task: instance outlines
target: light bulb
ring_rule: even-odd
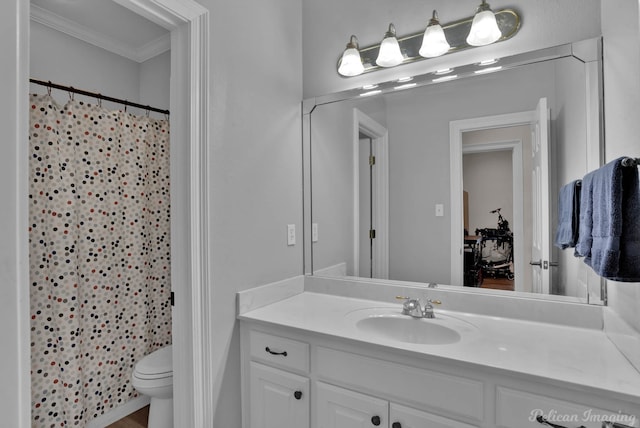
[[[434,9],[433,15],[425,31],[421,47],[419,53],[422,57],[429,58],[441,56],[450,50],[450,46],[446,39],[443,29],[438,20],[437,12]]]
[[[348,43],[340,61],[338,69],[338,73],[348,77],[360,75],[364,72],[364,67],[361,58],[357,39],[355,35],[352,35],[349,43]]]
[[[399,44],[396,36],[395,27],[390,23],[389,28],[382,41],[379,49],[379,53],[376,62],[377,65],[383,67],[393,67],[403,62],[404,58],[400,50]]]
[[[493,12],[487,3],[483,0],[479,6],[473,19],[470,31],[466,41],[470,46],[484,46],[496,42],[502,35]]]

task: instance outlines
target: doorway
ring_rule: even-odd
[[[171,195],[172,215],[171,233],[174,238],[172,244],[172,279],[177,297],[173,312],[174,353],[174,401],[176,426],[203,426],[212,420],[210,406],[213,381],[209,379],[206,364],[210,360],[208,341],[211,336],[207,314],[211,297],[204,284],[208,284],[208,232],[206,222],[208,218],[207,190],[209,181],[207,175],[208,151],[208,84],[209,80],[208,47],[208,33],[209,21],[208,10],[192,0],[113,0],[119,4],[171,31],[171,115],[172,138],[184,143],[171,146],[171,173],[173,187],[178,190]],[[14,87],[25,89],[16,98],[16,109],[20,111],[18,123],[27,123],[28,104],[25,96],[28,86],[28,65],[29,50],[27,45],[17,53],[17,63],[22,73],[15,75]],[[19,199],[26,198],[26,184],[28,168],[27,158],[21,145],[26,145],[27,127],[18,130],[15,150],[20,156],[16,170],[18,189],[22,189]],[[28,264],[23,262],[17,266],[20,282],[16,283],[16,293],[22,302],[28,302]],[[20,26],[14,27],[17,40],[29,40],[28,4],[19,10]],[[21,393],[19,404],[19,421],[16,426],[29,425],[30,398]],[[18,330],[22,341],[28,344],[29,328],[28,312],[22,307]],[[29,392],[28,369],[22,365],[19,390]],[[22,225],[28,217],[27,203],[22,203],[18,205],[17,224]],[[16,244],[22,257],[28,253],[28,243],[22,236]],[[29,362],[29,349],[22,346],[18,352],[20,361]]]
[[[389,203],[388,132],[386,128],[358,109],[354,109],[353,122],[353,194],[354,230],[353,243],[354,276],[369,276],[373,278],[387,279],[389,268]]]

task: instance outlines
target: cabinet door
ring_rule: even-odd
[[[317,382],[317,428],[373,428],[375,427],[388,428],[388,401],[380,399],[330,385],[321,382]]]
[[[432,428],[473,428],[472,426],[452,420],[428,413],[396,404],[392,403],[390,405],[390,414],[389,419],[391,428],[423,428],[427,427]]]
[[[250,398],[250,428],[284,428],[295,427],[308,428],[310,423],[309,416],[309,379],[277,369],[257,363],[250,362],[250,383],[251,387]]]

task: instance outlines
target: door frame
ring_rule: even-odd
[[[451,284],[462,286],[464,271],[464,250],[463,213],[463,178],[462,157],[463,151],[462,138],[464,132],[525,125],[530,125],[536,121],[536,111],[521,112],[450,121],[450,188],[451,222],[450,226],[451,234],[451,251],[450,255],[451,265]]]
[[[524,199],[523,152],[523,144],[522,140],[510,140],[506,141],[501,141],[468,145],[462,145],[462,155],[468,154],[483,153],[499,151],[510,151],[512,156],[512,178],[513,186],[512,190],[513,210],[513,231],[515,236],[520,238],[514,240],[513,248],[514,252],[514,272],[515,278],[523,278],[524,272]],[[523,291],[522,286],[522,281],[515,281],[515,291]]]
[[[213,420],[213,375],[208,367],[212,355],[210,310],[212,302],[210,263],[209,190],[209,80],[209,10],[193,0],[112,0],[119,4],[171,31],[171,77],[170,100],[172,140],[180,143],[171,145],[172,209],[171,231],[172,289],[176,294],[176,304],[173,309],[174,404],[174,426],[210,426]],[[13,131],[16,136],[13,149],[15,166],[6,170],[14,173],[16,185],[10,191],[3,188],[15,202],[12,224],[17,226],[15,237],[14,291],[16,308],[11,311],[17,321],[17,346],[18,369],[16,389],[20,392],[10,402],[15,404],[5,416],[11,426],[29,426],[31,422],[30,411],[29,286],[28,238],[26,234],[28,220],[28,160],[27,151],[28,129],[29,47],[29,2],[15,0],[5,8],[8,31],[14,34],[17,49],[6,51],[15,53],[15,65],[7,80],[13,91],[7,102],[14,101],[16,111],[7,132]],[[4,323],[15,330],[15,324]],[[15,365],[7,367],[15,373]]]
[[[376,173],[374,177],[374,198],[372,202],[374,215],[377,220],[376,225],[376,243],[373,254],[374,264],[373,274],[375,278],[388,279],[389,273],[389,158],[389,147],[388,130],[383,126],[357,108],[353,108],[353,134],[352,138],[353,162],[353,276],[359,276],[360,245],[359,241],[360,215],[359,199],[360,189],[360,169],[359,157],[361,133],[372,139],[373,154],[376,158]]]

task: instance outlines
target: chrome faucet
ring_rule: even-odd
[[[396,300],[397,299],[405,300],[403,304],[402,314],[410,316],[416,318],[435,318],[433,304],[438,304],[442,303],[438,300],[427,299],[427,303],[422,307],[419,299],[415,299],[408,297],[400,296],[396,296]]]

